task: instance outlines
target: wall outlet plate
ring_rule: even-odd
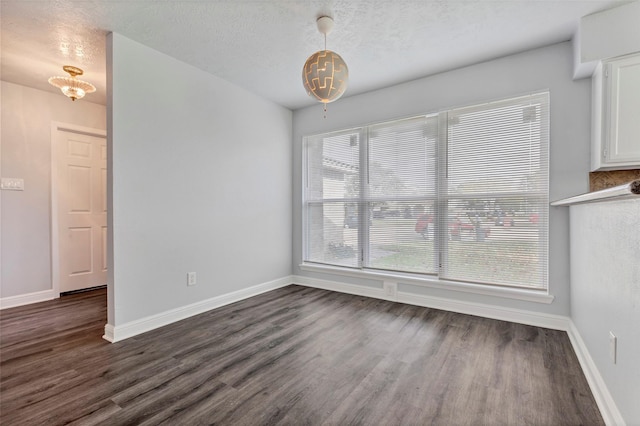
[[[192,286],[196,285],[196,272],[188,272],[187,275],[187,284],[188,286]]]
[[[384,281],[383,284],[384,291],[386,296],[390,298],[396,298],[397,296],[397,283],[393,282]]]

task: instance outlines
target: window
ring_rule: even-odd
[[[359,269],[391,271],[429,276],[440,280],[542,289],[547,289],[548,179],[548,92],[446,111],[434,114],[305,138],[304,227],[304,261]]]

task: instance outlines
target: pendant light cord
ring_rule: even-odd
[[[324,32],[324,49],[326,52],[327,48],[327,34],[328,33]],[[328,118],[327,117],[327,104],[325,103],[323,103],[324,119]]]

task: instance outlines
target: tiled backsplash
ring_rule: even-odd
[[[621,170],[609,171],[593,172],[589,173],[590,191],[596,191],[620,185],[625,184],[636,179],[640,179],[640,169],[635,169],[631,170]]]

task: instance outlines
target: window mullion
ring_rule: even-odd
[[[361,173],[360,174],[360,201],[358,204],[359,217],[358,250],[359,258],[358,265],[360,269],[370,264],[370,248],[369,211],[370,207],[368,202],[369,198],[369,151],[368,128],[364,127],[360,132],[359,137],[360,138],[359,161]]]
[[[447,173],[448,161],[447,149],[448,135],[448,112],[443,112],[438,115],[438,139],[436,145],[436,153],[437,157],[436,166],[436,186],[437,190],[436,205],[436,231],[435,250],[437,254],[435,258],[436,266],[436,270],[439,277],[444,274],[446,270],[448,251],[448,221],[447,217],[448,201],[447,191],[448,185]]]

